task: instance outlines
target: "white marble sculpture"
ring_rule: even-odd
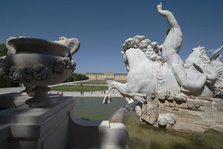
[[[223,76],[222,78],[223,70],[223,64],[220,60],[221,55],[220,54],[221,50],[223,50],[223,46],[217,49],[213,52],[211,57],[209,58],[206,53],[205,48],[199,46],[192,49],[192,53],[189,55],[185,61],[184,66],[185,69],[196,70],[200,69],[199,71],[205,74],[212,74],[212,75],[208,75],[210,79],[212,76],[212,80],[214,80],[214,88],[222,88],[223,86]]]
[[[41,107],[46,106],[53,103],[53,99],[48,96],[48,89],[47,85],[50,85],[62,82],[69,77],[70,73],[74,71],[75,67],[75,63],[72,59],[72,55],[76,53],[79,48],[80,44],[77,38],[69,38],[62,37],[57,41],[49,41],[41,39],[20,37],[18,38],[12,37],[6,40],[6,46],[8,50],[7,55],[4,60],[4,67],[0,67],[4,69],[4,75],[9,77],[11,79],[16,80],[25,84],[27,92],[34,91],[34,97],[26,101],[26,103],[33,107]]]
[[[170,11],[162,9],[162,3],[157,6],[157,11],[166,18],[170,26],[165,39],[162,45],[158,45],[157,42],[152,42],[144,36],[140,36],[138,35],[125,41],[122,47],[122,52],[128,73],[127,77],[127,81],[125,84],[114,81],[108,89],[104,98],[103,103],[109,103],[111,98],[110,93],[113,89],[117,89],[127,100],[130,104],[133,100],[138,100],[142,103],[146,102],[146,97],[150,96],[153,91],[157,93],[160,100],[166,100],[164,99],[186,102],[188,95],[213,97],[215,92],[216,87],[221,88],[223,87],[223,66],[218,57],[222,47],[216,50],[211,59],[206,54],[203,47],[194,48],[192,53],[188,57],[185,63],[178,54],[182,43],[182,32],[174,16]]]

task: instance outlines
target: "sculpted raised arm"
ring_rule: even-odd
[[[162,3],[161,3],[157,5],[157,11],[162,15],[166,17],[168,22],[171,27],[179,27],[179,26],[173,14],[171,14],[173,13],[168,10],[163,10],[162,7]]]

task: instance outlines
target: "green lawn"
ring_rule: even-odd
[[[71,91],[76,92],[85,91],[83,92],[92,91],[103,91],[108,89],[108,87],[106,86],[90,86],[82,85],[84,86],[79,85],[81,86],[73,85],[63,85],[59,86],[51,87],[51,90],[58,91]]]
[[[90,81],[82,82],[80,83],[82,84],[107,84],[107,81],[105,80],[88,80]]]

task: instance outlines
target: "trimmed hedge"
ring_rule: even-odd
[[[0,88],[11,87],[18,87],[19,85],[19,83],[15,81],[8,80],[6,79],[0,78]]]

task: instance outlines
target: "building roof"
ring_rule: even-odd
[[[101,73],[93,72],[89,72],[85,74],[88,75],[92,75],[90,74],[99,75],[112,75],[110,74],[115,75],[127,75],[127,73],[115,73],[111,72]]]

